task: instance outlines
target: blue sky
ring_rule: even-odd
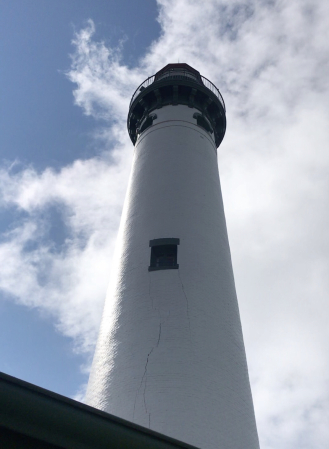
[[[1,3],[1,90],[2,106],[0,126],[0,143],[2,163],[6,166],[15,163],[14,172],[31,165],[40,173],[47,167],[58,170],[77,159],[89,159],[103,150],[94,142],[92,135],[95,128],[95,118],[84,115],[82,110],[74,104],[72,92],[73,86],[65,75],[71,64],[70,54],[74,51],[71,43],[75,31],[85,27],[88,19],[92,18],[97,26],[96,38],[115,45],[124,40],[123,55],[125,62],[132,66],[161,31],[156,19],[158,6],[152,1],[137,2],[127,1],[118,2],[104,1],[64,1],[54,2],[16,0]],[[1,325],[0,370],[67,396],[74,396],[80,384],[86,381],[86,374],[80,371],[85,358],[72,352],[72,341],[55,330],[51,318],[35,308],[28,308],[12,301],[3,293],[0,301]],[[67,236],[57,206],[42,211],[49,228],[46,237],[59,247]],[[0,213],[1,232],[6,232],[26,217],[24,211],[13,208],[1,208]]]
[[[154,1],[133,2],[124,0],[119,2],[103,1],[64,1],[54,2],[14,0],[13,2],[2,2],[1,8],[2,74],[2,105],[6,105],[1,120],[1,139],[2,157],[12,160],[13,155],[25,163],[32,162],[38,170],[50,166],[58,168],[78,158],[86,158],[94,155],[94,149],[88,139],[88,134],[93,130],[94,124],[93,120],[85,116],[72,102],[72,86],[64,75],[70,66],[71,43],[74,31],[83,27],[88,19],[92,18],[97,28],[95,37],[115,46],[120,41],[124,40],[123,55],[126,63],[133,65],[153,40],[159,35],[160,27],[156,21],[157,7]]]
[[[140,82],[170,62],[187,62],[216,84],[223,95],[227,108],[228,127],[218,158],[228,229],[261,447],[266,449],[327,447],[329,443],[328,293],[329,161],[329,85],[328,78],[329,6],[321,0],[260,1],[210,0],[204,3],[191,0],[127,1],[14,1],[1,3],[1,16],[0,224],[1,229],[0,250],[0,370],[70,397],[82,398],[95,343],[106,290],[110,277],[112,255],[133,152],[126,130],[126,118],[130,97]]]

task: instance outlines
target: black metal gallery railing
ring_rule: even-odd
[[[156,80],[156,75],[153,75],[146,79],[136,90],[133,95],[130,103],[130,107],[134,101],[142,92],[145,89],[155,82],[161,81],[166,79],[179,80],[185,80],[194,82],[198,84],[202,84],[212,92],[218,99],[222,105],[225,112],[225,104],[223,98],[218,89],[213,83],[206,78],[200,74],[201,81],[191,72],[180,69],[178,70],[173,70],[160,74]]]

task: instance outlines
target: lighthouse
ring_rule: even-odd
[[[203,449],[259,449],[258,439],[233,273],[217,163],[217,150],[224,136],[226,128],[225,104],[219,90],[196,70],[186,64],[169,64],[139,85],[131,100],[127,122],[129,135],[134,145],[134,158],[113,261],[114,266],[107,296],[86,395],[86,404]]]

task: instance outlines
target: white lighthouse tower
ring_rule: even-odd
[[[226,123],[224,102],[218,89],[197,71],[186,64],[169,64],[139,86],[131,100],[128,118],[128,132],[135,146],[134,161],[118,237],[114,272],[109,288],[87,391],[86,401],[89,405],[203,449],[255,449],[259,447],[235,287],[217,164],[217,148],[225,135]]]

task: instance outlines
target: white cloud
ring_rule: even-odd
[[[329,6],[320,0],[264,1],[225,1],[159,0],[162,33],[136,68],[128,68],[121,58],[120,49],[112,49],[93,39],[94,26],[91,22],[73,38],[75,47],[68,78],[77,85],[74,92],[75,102],[88,114],[108,121],[109,125],[102,133],[111,150],[102,154],[101,158],[76,162],[57,173],[49,169],[39,175],[31,167],[14,174],[4,168],[0,176],[3,206],[25,211],[28,217],[5,236],[0,248],[0,258],[6,266],[0,281],[0,287],[23,304],[43,308],[56,317],[60,331],[74,338],[80,348],[91,350],[95,340],[108,275],[108,271],[130,164],[132,150],[126,132],[126,116],[131,95],[139,83],[169,62],[188,62],[219,87],[227,104],[228,126],[227,134],[219,150],[219,162],[227,220],[261,444],[262,448],[323,448],[329,445],[328,422],[329,405],[328,334],[328,195],[329,187],[328,74]],[[60,207],[69,236],[59,251],[54,251],[53,244],[42,237],[46,233],[42,210],[53,205]],[[40,242],[33,249],[25,250],[28,242]],[[41,278],[46,266],[47,279]]]
[[[123,163],[118,156],[114,162],[104,154],[103,159],[80,160],[56,173],[49,168],[39,175],[32,169],[26,169],[14,175],[2,170],[0,177],[2,183],[3,203],[26,213],[28,217],[14,229],[3,236],[3,241],[0,247],[1,278],[0,287],[4,292],[15,297],[20,303],[33,307],[37,307],[54,315],[58,322],[57,326],[65,334],[75,339],[77,349],[90,351],[94,344],[108,279],[110,257],[117,231],[129,168],[129,156]],[[60,207],[63,221],[67,229],[67,237],[60,248],[55,248],[52,241],[45,239],[47,224],[42,216],[43,210],[55,206]],[[32,242],[36,244],[31,248],[26,246]],[[124,147],[121,155],[126,155]]]

